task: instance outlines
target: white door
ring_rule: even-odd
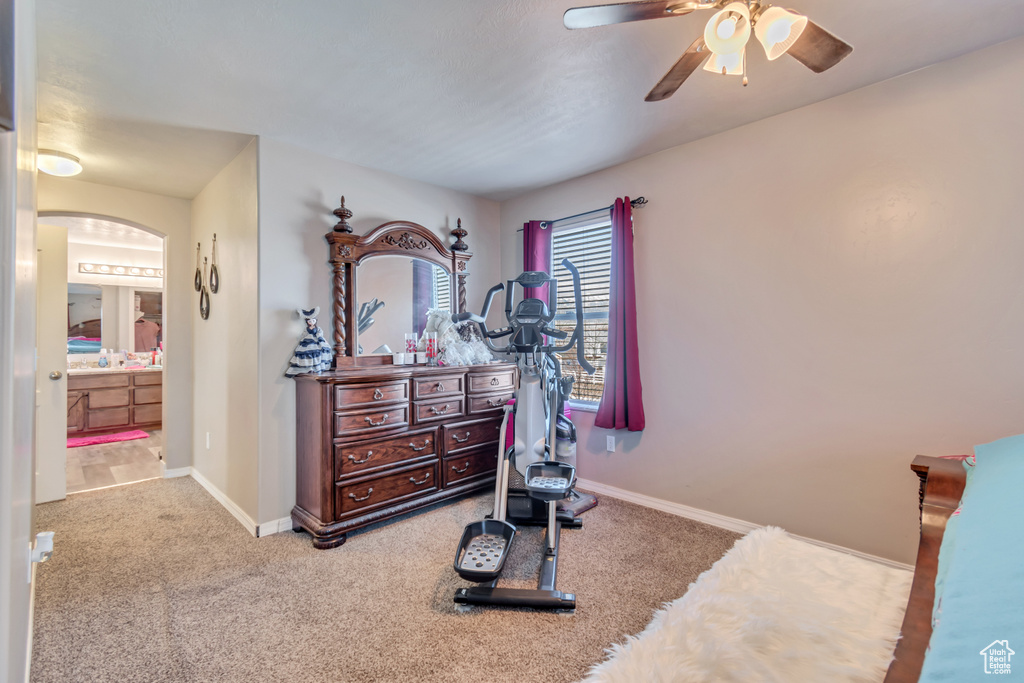
[[[66,495],[67,377],[68,280],[67,229],[39,223],[37,241],[37,359],[36,466],[35,497],[37,504],[64,499]]]

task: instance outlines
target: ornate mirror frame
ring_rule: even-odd
[[[329,261],[332,267],[332,316],[334,367],[361,365],[375,365],[391,363],[391,356],[358,356],[356,315],[358,284],[357,267],[364,259],[385,255],[400,255],[416,257],[440,266],[457,278],[457,313],[466,311],[466,278],[469,274],[468,262],[472,256],[462,238],[468,234],[458,218],[457,227],[450,233],[457,238],[450,250],[429,228],[407,221],[393,221],[382,224],[363,236],[353,235],[352,228],[347,222],[353,215],[342,196],[340,207],[332,212],[340,220],[325,237],[330,247]]]

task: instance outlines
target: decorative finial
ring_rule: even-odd
[[[342,195],[339,208],[335,209],[333,213],[340,221],[332,228],[336,232],[352,233],[354,231],[347,221],[353,216],[353,212],[345,207],[345,199]]]
[[[457,221],[457,228],[450,233],[458,239],[450,248],[454,251],[468,251],[468,245],[461,240],[469,233],[462,228],[460,217]]]

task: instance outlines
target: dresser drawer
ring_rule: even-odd
[[[401,472],[348,484],[340,483],[336,484],[336,507],[339,517],[384,505],[393,504],[402,500],[419,496],[429,492],[438,490],[437,461],[414,468],[407,468]]]
[[[343,410],[353,407],[404,401],[408,399],[408,381],[403,381],[395,382],[379,383],[360,385],[335,385],[335,410]]]
[[[133,374],[134,386],[155,385],[162,385],[162,372],[158,371],[140,371]]]
[[[443,396],[462,395],[464,375],[455,375],[425,379],[417,379],[413,380],[413,399],[418,400],[432,398],[438,398]]]
[[[449,455],[485,444],[498,442],[501,419],[488,419],[486,420],[442,426],[442,437],[446,447],[446,454]]]
[[[88,405],[90,410],[96,409],[116,407],[128,406],[130,402],[129,389],[125,388],[119,388],[115,389],[89,390]]]
[[[119,387],[127,387],[130,383],[130,375],[125,373],[117,373],[119,374],[103,375],[99,374],[91,375],[68,375],[68,389],[72,390],[94,388]]]
[[[464,412],[465,399],[461,396],[425,402],[418,402],[413,405],[413,422],[418,425],[462,416]]]
[[[130,412],[128,407],[121,407],[101,410],[89,410],[86,417],[86,425],[87,429],[95,429],[111,427],[125,426],[130,423]]]
[[[442,462],[444,485],[446,488],[456,482],[486,474],[495,475],[498,461],[497,446],[492,447],[461,455],[447,458]]]
[[[513,389],[514,368],[510,368],[486,373],[472,374],[468,375],[469,384],[468,389],[469,393],[483,393],[505,391]]]
[[[398,404],[372,409],[340,413],[334,413],[334,436],[348,438],[397,429],[408,425],[408,418],[409,408],[408,404]]]
[[[471,395],[468,399],[469,408],[467,413],[471,415],[486,414],[496,414],[500,413],[504,405],[514,397],[510,391],[509,393],[490,395]]]
[[[334,446],[335,468],[335,479],[362,473],[404,461],[435,455],[437,451],[436,438],[436,429],[407,433],[386,439]]]
[[[162,385],[138,387],[134,388],[134,398],[133,403],[137,405],[142,404],[149,404],[160,403],[162,400]]]

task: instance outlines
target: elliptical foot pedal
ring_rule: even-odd
[[[564,463],[545,461],[531,464],[527,467],[525,477],[527,491],[531,498],[547,501],[556,501],[565,498],[570,492],[575,480],[575,467]]]
[[[499,577],[516,532],[516,526],[504,521],[489,519],[467,524],[459,544],[454,563],[455,570],[464,579],[477,582],[488,582]]]

